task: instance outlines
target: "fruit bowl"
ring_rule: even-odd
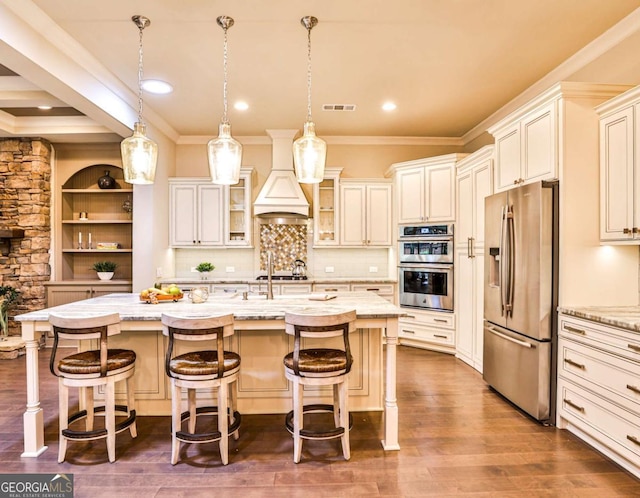
[[[184,294],[182,293],[178,294],[172,295],[155,294],[157,302],[164,302],[171,301],[176,302],[184,298]],[[140,301],[151,303],[153,300],[151,295],[144,297],[140,294]]]

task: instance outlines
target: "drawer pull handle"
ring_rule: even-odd
[[[586,334],[585,330],[576,328],[568,325],[565,325],[564,327],[567,331],[575,333],[582,335],[584,335]]]
[[[636,445],[640,445],[640,441],[636,436],[628,435],[625,437],[630,441],[636,444]]]
[[[434,322],[448,323],[446,319],[442,319],[434,318]]]
[[[580,369],[583,370],[586,368],[584,364],[580,364],[570,359],[564,359],[564,362],[570,365]]]
[[[406,318],[413,319],[417,318],[413,315],[406,315]]]
[[[640,346],[639,346],[632,344],[628,344],[628,348],[636,352],[640,352]]]
[[[567,399],[562,400],[568,405],[573,408],[583,413],[585,412],[585,411],[584,407],[579,406]]]
[[[336,288],[325,288],[324,291],[327,292],[336,292],[339,290]]]
[[[381,290],[378,288],[367,288],[367,291],[377,292]]]
[[[439,338],[446,339],[449,338],[445,335],[434,334],[434,337]]]
[[[411,330],[403,329],[403,333],[411,334],[415,334],[415,331]]]
[[[628,389],[635,393],[640,394],[640,388],[637,387],[632,385],[627,384],[626,386],[627,388]]]

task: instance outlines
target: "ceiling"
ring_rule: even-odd
[[[0,63],[11,71],[0,73],[0,134],[4,136],[40,134],[54,141],[105,141],[127,136],[137,112],[138,31],[130,16],[140,14],[152,19],[144,34],[144,77],[170,81],[175,92],[162,96],[145,94],[144,120],[175,141],[215,136],[222,113],[222,29],[215,23],[218,15],[233,16],[236,25],[229,29],[229,116],[234,136],[265,136],[265,129],[300,129],[306,117],[307,39],[299,18],[314,14],[320,22],[312,31],[313,116],[319,136],[378,137],[462,137],[579,51],[640,7],[640,0],[325,0],[190,0],[186,3],[172,0],[0,0]],[[50,117],[28,111],[43,102],[61,108]],[[323,104],[354,104],[355,111],[322,111]],[[249,103],[249,110],[239,112],[231,106],[237,99]],[[394,112],[383,112],[380,105],[391,100],[398,106]],[[604,81],[637,85],[640,81]]]

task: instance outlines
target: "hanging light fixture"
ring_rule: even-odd
[[[157,160],[158,147],[155,142],[146,137],[146,128],[143,122],[142,113],[143,103],[142,90],[143,72],[143,30],[150,24],[150,20],[144,16],[136,15],[131,18],[139,30],[139,51],[138,74],[138,120],[134,125],[133,135],[121,141],[121,151],[125,181],[132,184],[150,184],[154,182]]]
[[[234,25],[234,21],[231,17],[225,16],[221,16],[217,18],[217,24],[223,28],[224,34],[224,44],[223,67],[224,78],[223,91],[223,116],[219,128],[219,136],[209,141],[207,145],[209,169],[213,183],[229,185],[238,183],[241,165],[242,153],[242,145],[231,136],[231,127],[227,117],[228,106],[227,99],[227,29]]]
[[[307,29],[308,39],[308,55],[307,78],[308,95],[307,104],[307,120],[304,125],[303,135],[294,142],[293,147],[293,156],[297,179],[299,183],[318,183],[323,180],[326,157],[326,142],[315,135],[315,125],[312,120],[311,109],[311,29],[318,24],[318,18],[311,16],[306,16],[301,19],[301,24]]]

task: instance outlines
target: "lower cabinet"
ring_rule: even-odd
[[[350,291],[364,291],[373,292],[391,302],[395,304],[395,297],[396,293],[394,284],[351,284]]]
[[[67,283],[61,284],[51,284],[47,286],[47,307],[51,307],[100,296],[112,293],[127,293],[132,292],[132,287],[128,284],[92,284],[87,282],[74,284]]]
[[[636,476],[640,477],[640,337],[637,333],[561,314],[559,319],[557,413],[557,427],[569,430]]]
[[[455,354],[455,313],[417,310],[406,308],[408,315],[399,319],[399,327],[398,332],[400,344],[407,345],[451,354]]]

